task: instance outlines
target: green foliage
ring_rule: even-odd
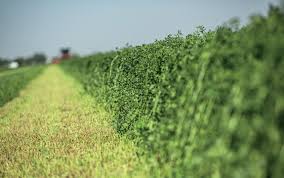
[[[4,104],[12,99],[17,96],[19,92],[29,81],[35,77],[42,71],[43,67],[25,67],[27,68],[18,69],[14,71],[8,71],[1,73],[0,74],[0,107],[4,105]]]
[[[159,177],[277,177],[283,177],[284,151],[283,143],[284,133],[284,17],[277,8],[271,7],[268,17],[254,16],[248,25],[240,29],[236,28],[236,23],[220,27],[215,31],[207,32],[201,27],[193,34],[183,37],[181,35],[169,36],[165,39],[152,44],[133,47],[127,47],[113,52],[96,55],[64,63],[62,67],[83,83],[86,90],[104,104],[113,114],[113,123],[118,132],[126,135],[136,141],[138,145],[144,149],[149,161],[153,168],[151,175]]]
[[[0,68],[6,67],[9,63],[9,60],[0,58]]]
[[[35,54],[29,57],[23,58],[25,57],[18,57],[14,59],[6,59],[0,58],[0,71],[1,71],[8,68],[9,63],[14,61],[18,63],[20,67],[26,66],[37,65],[45,64],[47,59],[48,58],[44,55],[46,54],[39,53],[35,53]]]
[[[48,58],[44,55],[46,54],[39,53],[35,53],[33,56],[25,58],[23,57],[19,57],[13,60],[17,62],[18,62],[20,66],[25,66],[36,65],[45,64],[47,59]]]

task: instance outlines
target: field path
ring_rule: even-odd
[[[83,94],[81,86],[72,78],[67,75],[57,66],[49,66],[41,75],[31,82],[20,94],[21,95],[0,108],[0,177],[107,177],[122,177],[131,176],[135,166],[137,165],[138,160],[135,153],[135,147],[124,139],[120,138],[112,128],[107,120],[109,115],[100,107],[95,107],[90,98]]]

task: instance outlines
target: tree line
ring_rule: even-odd
[[[13,62],[13,61],[18,63],[20,67],[23,66],[37,65],[41,64],[45,64],[47,59],[46,55],[41,53],[37,53],[29,57],[18,57],[14,59],[12,59],[0,58],[0,67],[5,67],[9,65],[9,63]]]

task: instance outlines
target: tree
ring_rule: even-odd
[[[8,65],[9,61],[6,59],[0,58],[0,67],[3,67]]]
[[[46,63],[46,59],[47,59],[45,55],[41,53],[37,53],[32,56],[33,57],[27,58],[26,63],[27,65],[31,65],[44,64]]]

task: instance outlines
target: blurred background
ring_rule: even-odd
[[[208,29],[212,29],[222,24],[231,18],[236,17],[240,18],[240,24],[243,25],[247,23],[250,15],[255,14],[265,14],[269,8],[269,4],[279,4],[280,0],[197,0],[154,0],[145,0],[141,1],[135,0],[106,0],[102,1],[94,0],[24,0],[0,0],[0,60],[15,60],[28,59],[32,65],[38,61],[45,61],[50,62],[52,58],[60,55],[60,49],[64,47],[71,47],[73,53],[80,55],[84,55],[102,51],[114,50],[117,47],[122,47],[126,44],[136,45],[153,42],[154,40],[163,38],[169,34],[175,34],[180,30],[184,35],[195,31],[196,27],[201,25]]]

